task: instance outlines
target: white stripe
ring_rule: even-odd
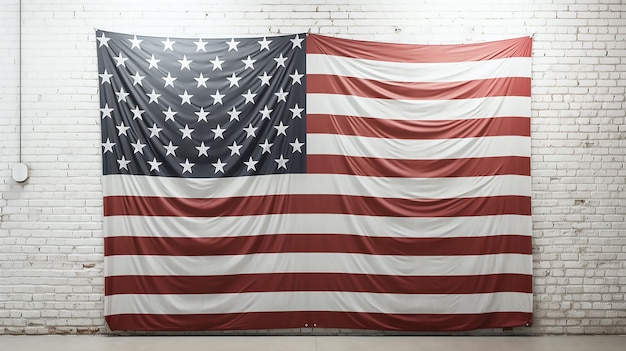
[[[132,236],[179,237],[194,238],[250,236],[274,234],[341,234],[383,237],[416,238],[480,237],[505,234],[530,236],[532,232],[531,216],[511,215],[435,218],[412,218],[378,217],[330,214],[289,214],[281,215],[201,218],[195,217],[140,217],[136,216],[118,217],[103,217],[106,237],[119,236]]]
[[[418,159],[427,160],[513,156],[530,157],[530,137],[518,136],[495,136],[476,138],[450,139],[420,140],[383,139],[377,138],[345,135],[323,134],[308,134],[307,139],[308,144],[307,150],[310,155],[320,154],[397,159]]]
[[[530,105],[531,99],[527,97],[493,97],[456,100],[402,100],[380,99],[344,95],[328,94],[307,94],[307,114],[327,114],[356,116],[385,119],[406,120],[460,120],[511,116],[530,117]]]
[[[527,57],[519,57],[467,62],[435,63],[407,63],[379,61],[318,54],[307,54],[307,74],[323,74],[355,77],[375,80],[399,82],[454,82],[496,78],[515,77],[522,77],[531,78],[531,59]]]
[[[472,294],[422,294],[418,296],[410,294],[399,294],[352,292],[261,292],[257,293],[203,294],[174,295],[170,294],[145,294],[141,295],[127,294],[105,296],[105,315],[124,314],[204,314],[299,311],[326,311],[402,314],[472,314],[496,312],[532,312],[532,294],[512,292],[507,292]]]
[[[474,255],[460,256],[403,256],[333,253],[269,253],[265,254],[210,256],[157,256],[143,255],[139,256],[121,255],[105,257],[105,276],[134,275],[221,275],[267,273],[326,272],[364,274],[377,274],[407,276],[476,275],[506,273],[532,274],[532,255],[514,254]]]
[[[339,194],[359,196],[368,196],[392,198],[439,199],[512,195],[531,196],[531,180],[529,176],[507,175],[476,177],[430,178],[387,178],[341,175],[313,174],[288,174],[284,175],[266,175],[250,177],[200,178],[187,179],[168,177],[136,176],[126,175],[104,175],[104,196],[149,196],[191,198],[216,198],[286,194]]]

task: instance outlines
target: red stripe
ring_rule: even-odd
[[[307,155],[307,173],[322,174],[343,174],[380,177],[409,177],[430,178],[488,176],[505,175],[519,175],[530,176],[530,158],[513,156],[499,157],[455,159],[423,160],[388,159],[359,157],[348,157],[341,155]]]
[[[501,215],[505,214],[530,215],[530,197],[522,196],[504,196],[444,199],[418,199],[388,198],[342,195],[296,194],[292,195],[277,195],[219,198],[174,198],[130,196],[104,196],[104,216],[170,216],[193,217],[244,216],[278,214],[341,214],[402,217],[447,217]]]
[[[479,314],[401,314],[311,311],[296,311],[292,312],[267,312],[216,314],[126,314],[104,316],[111,330],[148,331],[194,331],[227,330],[277,329],[288,328],[337,328],[410,331],[459,331],[476,329],[507,328],[523,326],[530,326],[532,322],[532,313],[518,312],[498,312]]]
[[[307,118],[307,133],[314,134],[334,134],[381,138],[415,140],[424,139],[442,139],[465,138],[495,136],[530,136],[530,117],[504,117],[461,120],[441,120],[435,121],[413,120],[395,120],[339,115],[309,114]]]
[[[530,97],[531,78],[513,77],[455,82],[394,82],[371,80],[362,78],[331,75],[307,75],[306,89],[308,94],[333,94],[359,96],[371,98],[405,100],[449,100],[507,96],[517,96]]]
[[[214,276],[119,276],[105,277],[105,295],[130,294],[218,294],[298,291],[333,291],[356,292],[410,294],[467,294],[509,292],[532,293],[532,276],[521,274],[501,274],[470,276],[400,276],[333,273],[273,273],[271,274],[249,274]]]
[[[503,254],[510,253],[531,255],[531,237],[518,235],[499,235],[480,237],[436,238],[417,238],[375,237],[341,234],[276,234],[268,235],[209,238],[146,237],[118,236],[105,238],[105,256],[120,255],[160,255],[183,256],[240,255],[263,253],[314,252],[383,255],[430,256]]]
[[[528,37],[481,43],[458,45],[433,45],[399,44],[343,39],[312,34],[307,36],[306,48],[307,54],[322,54],[372,60],[395,62],[420,63],[457,62],[477,61],[518,57],[531,57],[532,39]]]

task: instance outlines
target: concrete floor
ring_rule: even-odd
[[[472,351],[525,351],[530,350],[553,351],[622,351],[626,350],[626,336],[497,336],[493,337],[483,336],[424,336],[0,336],[0,351],[140,351],[144,350],[153,351],[257,351],[414,351],[442,351],[449,350]]]

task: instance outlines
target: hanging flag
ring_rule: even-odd
[[[304,34],[253,38],[205,39],[160,38],[96,31],[102,132],[105,274],[105,318],[111,330],[192,331],[297,328],[341,328],[420,331],[450,331],[530,325],[532,317],[531,199],[530,178],[530,37],[467,45],[416,45],[367,42]]]

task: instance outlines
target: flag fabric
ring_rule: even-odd
[[[450,331],[530,325],[532,321],[531,195],[530,182],[530,37],[466,45],[420,45],[371,42],[301,34],[268,37],[212,39],[162,38],[96,31],[102,134],[105,272],[105,319],[112,330],[157,331],[196,331],[295,328],[341,328],[416,331]]]

